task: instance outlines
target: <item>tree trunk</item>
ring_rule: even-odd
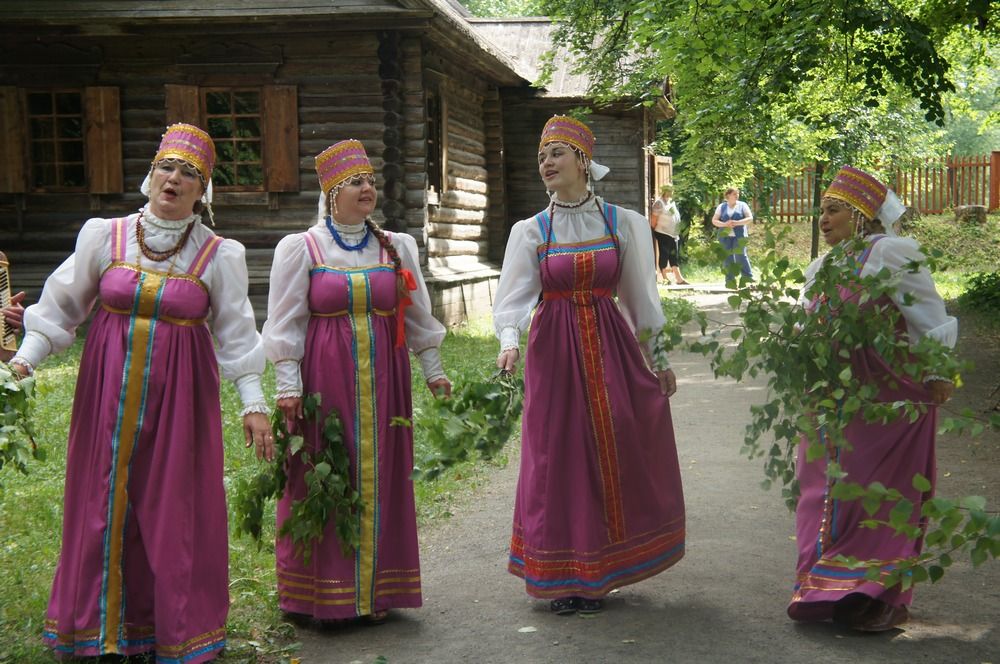
[[[819,209],[821,204],[822,190],[822,179],[825,163],[818,160],[815,165],[813,200],[812,230],[810,255],[812,259],[816,259],[818,255],[819,237],[820,233],[819,226]]]

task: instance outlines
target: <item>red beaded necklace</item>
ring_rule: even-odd
[[[143,214],[141,211],[136,223],[136,237],[139,248],[143,255],[150,260],[156,262],[162,262],[176,255],[184,246],[192,231],[194,226],[194,222],[188,224],[182,234],[177,244],[171,249],[161,252],[155,251],[148,246],[145,241],[144,228],[141,222]]]

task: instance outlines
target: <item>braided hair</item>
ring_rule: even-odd
[[[368,229],[375,237],[384,251],[388,254],[393,264],[397,283],[397,291],[400,298],[405,297],[409,292],[402,274],[402,262],[397,250],[383,229],[369,218],[366,218],[364,222]]]
[[[397,294],[400,299],[408,295],[409,292],[402,274],[403,270],[401,258],[397,250],[383,229],[370,219],[366,217],[363,223],[374,236],[383,250],[388,254],[393,264],[397,285]],[[332,190],[327,196],[326,202],[327,213],[333,215],[335,204],[336,190]]]

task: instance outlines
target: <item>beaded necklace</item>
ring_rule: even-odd
[[[556,197],[552,197],[552,202],[555,206],[566,209],[571,209],[580,207],[589,201],[593,197],[593,193],[588,190],[586,194],[579,200],[571,202],[562,202]]]
[[[150,248],[145,241],[145,232],[142,223],[143,212],[141,212],[136,222],[136,235],[137,243],[143,255],[150,260],[156,262],[162,262],[178,254],[185,244],[191,233],[195,224],[190,222],[183,232],[177,244],[172,248],[162,252],[156,251]]]
[[[337,245],[345,251],[362,251],[367,245],[371,235],[369,227],[365,224],[365,232],[363,238],[356,245],[350,245],[345,242],[334,226],[330,215],[326,215],[325,222],[327,227]]]

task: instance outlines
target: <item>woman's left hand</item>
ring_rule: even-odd
[[[0,310],[0,315],[2,315],[6,324],[11,330],[20,331],[23,327],[23,317],[24,309],[22,303],[25,297],[25,292],[21,291],[11,296],[8,306]]]
[[[940,405],[946,402],[951,396],[954,390],[954,382],[943,380],[929,380],[925,382],[925,387],[929,392],[932,400],[935,404]]]
[[[267,416],[262,413],[247,413],[243,418],[243,425],[247,447],[255,446],[257,458],[273,462],[274,454],[274,437]]]
[[[661,394],[669,398],[675,394],[677,389],[676,382],[676,378],[674,372],[670,369],[655,372],[659,381]]]
[[[452,388],[450,381],[446,378],[441,378],[427,383],[428,387],[434,396],[439,396],[450,397]]]

